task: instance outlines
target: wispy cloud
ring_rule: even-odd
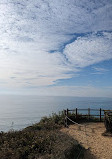
[[[91,73],[94,74],[103,74],[109,71],[110,70],[105,68],[99,67],[93,67],[93,70],[96,71]]]
[[[62,79],[68,79],[73,77],[74,73],[78,72],[85,67],[102,61],[107,60],[112,58],[112,35],[111,31],[112,27],[112,17],[111,19],[112,11],[112,4],[111,0],[98,0],[93,1],[85,0],[81,1],[75,0],[76,1],[60,0],[45,0],[31,0],[14,1],[12,0],[1,0],[0,3],[0,78],[2,82],[4,81],[4,87],[15,87],[44,86],[51,85],[55,84],[57,80]],[[3,84],[0,83],[0,86],[3,86]]]

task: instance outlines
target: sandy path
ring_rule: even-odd
[[[105,130],[104,123],[86,123],[86,134],[85,132],[85,124],[83,124],[84,126],[80,127],[77,125],[72,125],[68,127],[70,128],[63,128],[61,131],[70,135],[74,138],[80,143],[87,149],[89,148],[92,155],[93,154],[95,156],[94,158],[99,159],[112,159],[112,137],[106,136],[102,136],[102,132],[103,134]],[[91,157],[91,159],[93,158],[94,157]],[[85,157],[87,158],[89,157]],[[90,159],[90,156],[89,158]]]

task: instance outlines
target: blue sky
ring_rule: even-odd
[[[1,0],[0,3],[0,94],[26,94],[49,95],[79,96],[108,97],[112,97],[112,1],[110,0],[60,0]]]

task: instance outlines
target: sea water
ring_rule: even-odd
[[[68,97],[48,96],[29,96],[11,95],[0,95],[0,131],[8,131],[12,129],[17,130],[19,130],[24,128],[37,122],[39,122],[42,117],[51,115],[53,113],[58,113],[58,112],[68,108],[68,109],[83,108],[87,108],[100,109],[98,108],[107,109],[112,109],[112,98],[96,98],[72,97]]]

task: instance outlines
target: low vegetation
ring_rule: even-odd
[[[0,136],[0,159],[76,159],[81,149],[83,149],[78,143],[77,141],[65,134],[61,132],[60,133],[60,129],[64,124],[64,113],[62,112],[57,115],[58,114],[54,114],[51,116],[42,118],[40,122],[31,126],[28,127],[20,131],[11,131],[6,133],[1,131]],[[83,150],[80,156],[81,159],[83,155]]]
[[[105,113],[105,117],[104,124],[105,122],[106,131],[112,133],[112,111],[106,111]]]

